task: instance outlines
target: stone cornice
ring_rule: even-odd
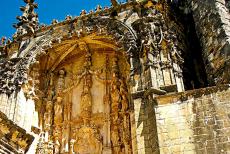
[[[1,112],[0,113],[0,149],[2,146],[6,149],[2,149],[5,150],[10,151],[14,153],[24,153],[28,150],[34,139],[34,137],[26,132],[25,130],[15,124],[15,123],[8,119],[6,115]]]
[[[157,103],[155,104],[162,105],[166,104],[177,103],[179,101],[185,101],[191,98],[200,98],[202,96],[208,95],[219,92],[220,91],[230,90],[230,85],[226,84],[228,85],[222,85],[216,86],[205,88],[191,90],[183,92],[172,94],[165,95],[163,96],[159,96],[155,98],[154,97],[154,101]]]

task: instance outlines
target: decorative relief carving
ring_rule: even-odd
[[[118,64],[118,60],[117,56],[114,56],[113,59],[112,73],[111,86],[111,137],[112,147],[113,153],[117,154],[120,153],[131,153],[131,137],[130,126],[129,111],[128,113],[129,106],[129,102],[127,96],[128,92],[127,87],[124,80],[121,76]]]
[[[70,35],[65,33],[71,31],[71,35],[75,36],[74,35],[79,32],[83,33],[83,29],[88,31],[86,35],[93,34],[96,30],[97,35],[112,35],[115,42],[119,42],[119,47],[120,49],[124,48],[124,52],[125,50],[128,58],[131,65],[131,75],[134,75],[136,66],[138,62],[138,55],[137,51],[138,47],[136,40],[137,40],[135,33],[126,25],[120,21],[112,19],[108,17],[93,17],[82,20],[82,25],[79,27],[75,22],[74,26],[63,26],[60,28],[53,29],[40,33],[38,38],[30,41],[21,42],[21,46],[19,50],[20,52],[16,58],[8,60],[8,58],[1,58],[0,65],[2,65],[2,68],[5,68],[5,62],[9,63],[13,62],[12,66],[12,70],[8,69],[6,70],[2,70],[3,73],[7,73],[7,70],[10,70],[15,75],[9,78],[13,84],[8,85],[7,80],[0,80],[0,84],[6,87],[1,89],[0,88],[0,93],[6,93],[6,92],[10,94],[14,91],[20,89],[22,85],[26,83],[28,79],[28,75],[27,72],[30,66],[36,63],[38,58],[46,53],[45,51],[52,48],[52,44],[57,42],[61,44],[61,39],[63,39],[66,35]],[[86,34],[79,36],[81,39]],[[61,29],[61,33],[59,30]]]
[[[52,120],[53,112],[52,114],[53,107],[53,103],[50,101],[49,100],[46,104],[46,111],[44,115],[44,129],[45,131],[49,131],[52,124]]]
[[[59,95],[56,99],[56,101],[54,107],[54,124],[57,126],[61,124],[63,120],[63,118],[62,114],[63,110],[62,97],[59,97]]]
[[[80,42],[79,47],[82,52],[85,52],[85,59],[84,66],[84,70],[81,76],[82,76],[83,82],[83,91],[81,95],[80,108],[81,112],[81,116],[82,116],[84,120],[84,124],[89,123],[90,117],[91,117],[92,109],[92,101],[91,94],[90,90],[92,86],[92,79],[90,71],[91,63],[91,54],[88,49],[86,44],[85,43],[81,43]]]
[[[9,120],[7,116],[1,112],[0,113],[0,135],[1,151],[0,153],[26,153],[34,139],[34,138],[31,134],[27,134],[25,130],[17,126],[13,121]]]
[[[79,43],[79,49],[85,54],[83,68],[78,74],[73,82],[73,84],[69,83],[71,85],[65,85],[65,77],[66,72],[62,68],[56,75],[58,76],[51,75],[47,90],[46,105],[44,116],[44,142],[40,142],[41,146],[43,143],[45,149],[50,142],[52,145],[54,153],[98,153],[96,154],[102,153],[103,149],[102,147],[111,148],[114,153],[131,153],[131,138],[129,112],[129,108],[128,91],[125,79],[122,77],[121,72],[118,66],[119,60],[117,55],[110,54],[106,56],[105,63],[106,67],[95,71],[92,70],[92,55],[85,42]],[[93,84],[93,75],[95,79],[100,80],[102,85],[106,86],[106,92],[104,97],[104,101],[110,109],[105,111],[104,113],[92,113],[92,106],[94,103],[91,92]],[[79,84],[80,82],[82,86],[82,91],[79,97],[79,115],[75,118],[72,119],[71,115],[72,107],[72,102],[66,98],[67,94],[75,87]],[[109,140],[105,143],[100,131],[104,131],[104,126],[109,130],[107,135],[103,135]],[[52,89],[54,82],[57,82],[55,94]],[[52,125],[52,117],[53,119],[53,128]],[[112,69],[109,68],[112,64]],[[53,81],[54,78],[57,81]],[[51,112],[53,107],[53,113]],[[46,137],[48,133],[48,137]]]
[[[101,154],[102,152],[102,139],[99,133],[97,128],[93,128],[93,126],[89,127],[90,126],[84,126],[76,130],[75,131],[74,135],[75,139],[74,146],[73,145],[74,150],[76,153],[80,153],[84,154],[89,153]]]
[[[155,8],[149,7],[144,10],[149,11],[147,16],[143,16],[132,24],[133,29],[137,32],[137,35],[140,40],[141,47],[139,51],[142,65],[142,72],[146,78],[142,79],[141,78],[142,88],[146,89],[150,87],[159,88],[163,87],[177,84],[177,87],[183,87],[182,78],[182,74],[178,76],[178,72],[180,72],[183,62],[183,60],[181,56],[181,52],[178,46],[177,36],[174,33],[172,28],[168,28],[168,26],[163,17],[163,14],[158,11]],[[151,73],[152,77],[148,77]],[[181,88],[176,89],[181,91]],[[175,75],[177,76],[175,79]],[[148,83],[151,82],[151,84]]]

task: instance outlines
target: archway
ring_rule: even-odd
[[[36,104],[39,111],[40,126],[42,130],[38,151],[53,144],[53,147],[46,150],[56,153],[63,153],[67,152],[74,153],[131,153],[132,145],[130,119],[130,91],[127,83],[130,77],[130,73],[133,60],[137,48],[134,43],[125,44],[127,35],[130,34],[127,38],[135,38],[135,34],[123,24],[118,26],[119,22],[109,19],[107,23],[112,22],[117,24],[117,31],[109,30],[103,18],[101,26],[93,27],[85,27],[82,29],[75,28],[75,34],[68,31],[71,37],[59,36],[53,36],[58,30],[47,36],[43,36],[28,50],[28,54],[24,51],[24,57],[28,57],[28,64],[31,67],[29,75],[32,79],[34,74],[40,74],[39,79],[40,82],[34,87],[41,93]],[[87,25],[93,21],[88,21]],[[62,37],[62,42],[58,41]]]

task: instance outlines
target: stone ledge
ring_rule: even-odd
[[[218,85],[220,86],[216,86],[204,88],[192,90],[187,91],[183,92],[161,96],[156,97],[154,100],[157,103],[155,104],[161,105],[175,103],[179,101],[185,101],[189,99],[190,98],[198,98],[204,95],[208,95],[220,91],[230,90],[230,85]]]
[[[131,94],[133,99],[136,99],[146,97],[152,94],[162,95],[166,94],[166,91],[161,89],[157,89],[152,87],[146,90],[142,90],[135,92]]]
[[[1,112],[0,113],[0,150],[2,146],[3,147],[9,151],[10,151],[14,153],[26,153],[28,150],[34,139],[34,137],[26,132],[25,130],[15,124],[15,123],[8,119],[6,115]]]

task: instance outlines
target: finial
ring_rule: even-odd
[[[119,4],[118,3],[117,0],[111,0],[112,6],[115,7]]]
[[[96,9],[96,13],[97,12],[102,10],[102,7],[99,5],[97,5]]]
[[[92,10],[90,10],[89,14],[93,14],[95,12]]]
[[[108,10],[109,8],[110,7],[106,6],[105,5],[104,10]]]
[[[38,6],[35,2],[34,4],[34,0],[24,0],[24,1],[26,4],[26,6],[24,6],[20,7],[20,10],[24,13],[20,16],[18,16],[15,18],[19,21],[18,23],[13,25],[13,27],[17,29],[16,33],[14,34],[14,38],[18,37],[18,36],[30,33],[34,33],[38,28],[38,15],[34,11],[35,8],[38,8]]]
[[[0,45],[3,46],[5,45],[6,41],[6,37],[4,35],[1,39]]]
[[[87,10],[82,10],[80,14],[80,16],[83,16],[87,14],[86,11]]]
[[[24,0],[24,2],[28,4],[29,3],[34,3],[34,0]]]
[[[72,18],[72,16],[71,15],[67,15],[65,19],[67,21],[71,20]]]
[[[53,25],[58,23],[58,20],[57,19],[53,19],[51,23]]]

